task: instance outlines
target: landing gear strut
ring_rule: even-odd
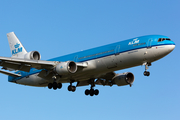
[[[94,90],[93,87],[95,87],[94,80],[91,80],[91,89],[90,90],[88,89],[85,90],[85,95],[91,95],[89,96],[98,95],[99,94],[99,90],[97,89]]]
[[[150,72],[146,70],[150,68],[147,67],[151,66],[151,63],[147,62],[145,64],[144,62],[145,68],[145,70],[143,74],[145,75],[143,76],[149,76],[150,74]]]

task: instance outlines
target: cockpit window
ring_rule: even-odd
[[[166,40],[170,40],[169,41],[172,39],[168,38],[159,38],[158,41],[159,42]]]

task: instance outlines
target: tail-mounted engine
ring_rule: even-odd
[[[27,52],[29,53],[25,54],[24,59],[36,60],[40,60],[41,58],[41,56],[39,52],[37,51],[30,51],[32,52]]]
[[[131,84],[130,85],[134,82],[134,75],[130,72],[125,72],[127,73],[118,74],[114,77],[112,81],[114,82],[112,83],[118,84],[116,85],[120,86]]]
[[[71,73],[75,73],[77,70],[77,66],[75,62],[71,61],[66,61],[68,62],[62,62],[57,65],[54,69],[55,72],[60,75],[65,75]]]

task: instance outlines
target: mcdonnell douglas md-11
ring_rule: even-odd
[[[175,44],[169,37],[161,35],[150,35],[138,37],[98,47],[82,51],[67,55],[54,58],[44,61],[45,60],[40,60],[41,56],[38,51],[33,51],[27,52],[22,44],[14,33],[15,32],[11,32],[7,34],[7,36],[12,56],[10,57],[0,57],[0,66],[2,66],[2,70],[0,72],[1,73],[8,75],[8,81],[11,82],[24,85],[40,87],[47,87],[54,90],[62,88],[62,83],[69,83],[68,90],[74,92],[76,89],[76,87],[90,85],[90,89],[85,89],[85,95],[89,95],[91,96],[100,94],[98,89],[94,89],[95,85],[111,86],[115,85],[120,86],[129,85],[131,86],[134,81],[134,76],[132,72],[128,72],[117,74],[114,71],[120,70],[137,66],[144,65],[145,67],[144,76],[149,76],[151,72],[147,71],[147,70],[151,63],[160,59],[172,52],[175,47]],[[73,84],[74,82],[77,83],[75,87]]]

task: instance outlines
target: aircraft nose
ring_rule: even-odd
[[[173,51],[175,47],[175,44],[172,40],[172,44],[168,47],[169,52],[172,52]]]

